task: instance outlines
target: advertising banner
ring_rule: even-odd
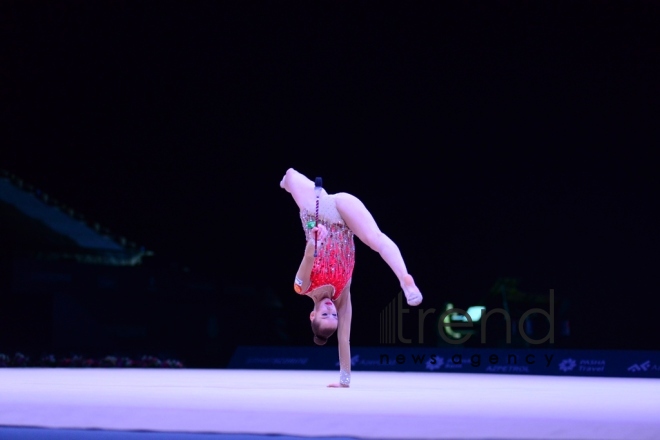
[[[660,378],[660,351],[561,350],[526,349],[462,349],[418,347],[352,347],[352,370],[357,371],[397,371],[477,373],[609,377],[633,377]],[[338,368],[337,347],[246,347],[238,347],[230,362],[229,368],[246,369],[279,369],[330,370]]]

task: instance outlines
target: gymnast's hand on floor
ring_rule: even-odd
[[[341,383],[333,383],[331,384],[330,384],[326,387],[335,388],[349,388],[349,385],[339,384]]]

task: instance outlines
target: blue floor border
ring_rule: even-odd
[[[191,433],[169,432],[143,431],[100,430],[90,429],[57,429],[22,427],[14,427],[0,426],[0,440],[308,440],[317,438],[327,440],[357,440],[353,437],[305,437],[282,435],[239,434],[217,433]]]

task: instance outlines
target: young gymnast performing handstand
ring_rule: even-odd
[[[396,275],[409,305],[416,306],[422,302],[422,295],[407,270],[397,245],[379,229],[373,217],[360,200],[351,194],[343,193],[329,194],[324,190],[316,187],[315,182],[290,167],[279,185],[291,194],[300,210],[300,216],[307,240],[305,252],[294,282],[294,289],[297,293],[310,297],[314,303],[314,308],[310,315],[315,344],[323,345],[334,332],[338,333],[340,376],[339,382],[327,386],[332,387],[349,387],[351,368],[350,341],[350,330],[352,315],[350,284],[355,261],[354,235],[380,255]]]

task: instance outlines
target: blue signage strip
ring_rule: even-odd
[[[419,347],[351,347],[352,367],[354,371],[389,371],[446,372],[583,376],[660,378],[660,351],[571,350],[517,349],[460,349]],[[228,368],[245,369],[279,369],[330,370],[338,368],[337,347],[261,347],[241,346],[235,351]]]

